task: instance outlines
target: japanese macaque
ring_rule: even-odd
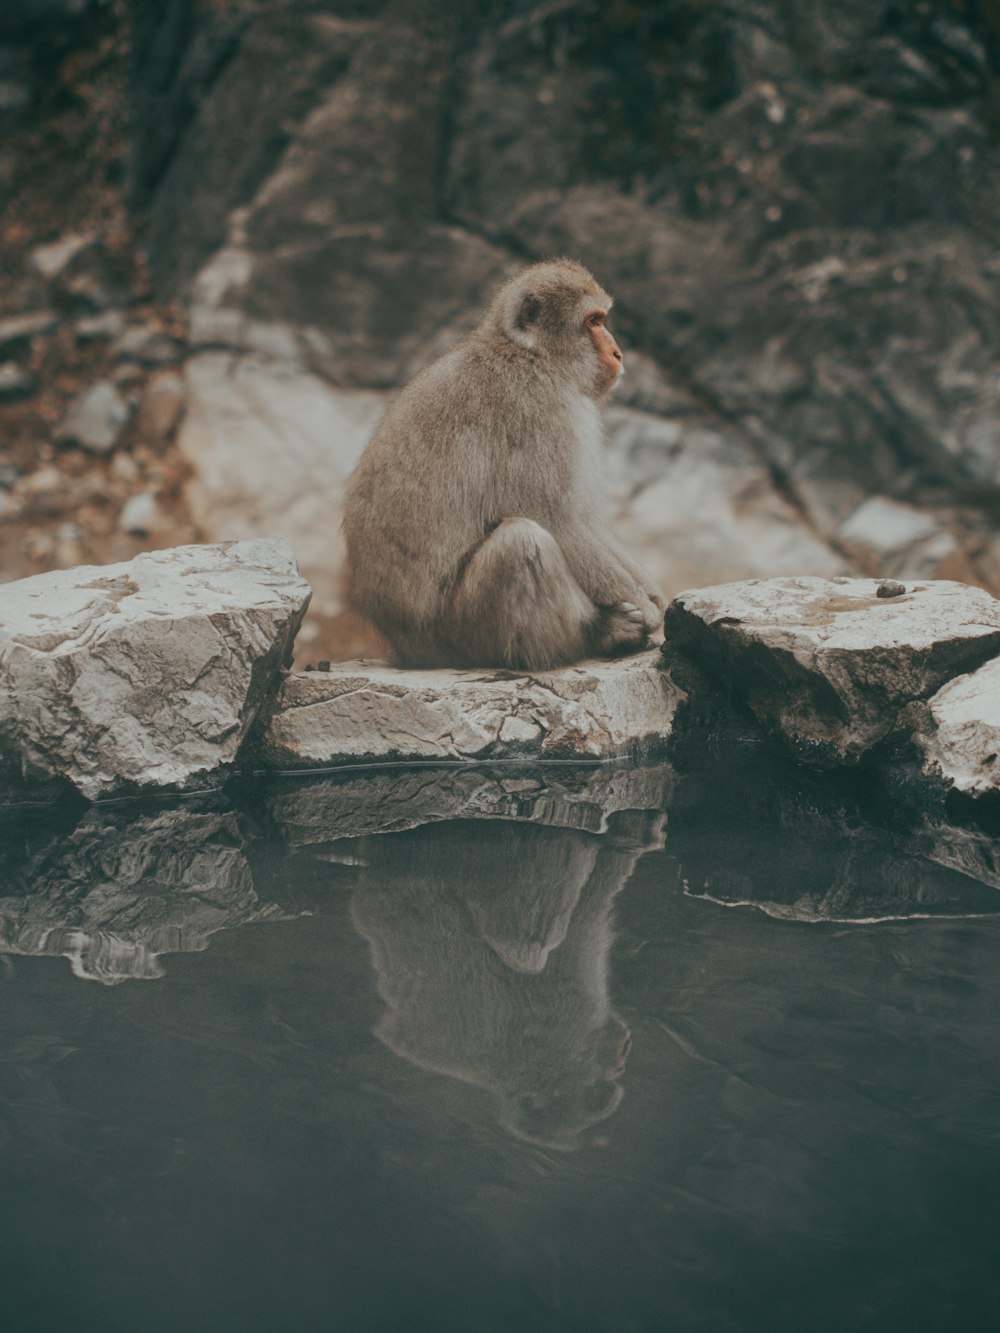
[[[602,432],[597,406],[622,374],[622,354],[606,323],[612,300],[583,267],[569,260],[535,264],[501,288],[476,331],[410,382],[380,423],[348,486],[344,523],[350,567],[352,603],[383,632],[399,665],[545,669],[595,655],[608,656],[639,650],[662,623],[663,599],[651,580],[618,545],[602,522],[600,497]]]

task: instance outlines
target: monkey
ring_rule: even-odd
[[[501,287],[479,324],[462,342],[416,376],[385,413],[347,485],[344,519],[352,604],[385,635],[397,665],[417,668],[470,667],[538,671],[596,656],[609,657],[640,650],[663,621],[664,599],[651,580],[620,547],[601,519],[599,490],[603,436],[597,404],[619,382],[624,357],[606,322],[613,300],[584,267],[569,259],[536,263]]]

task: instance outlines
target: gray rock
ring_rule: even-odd
[[[26,349],[34,337],[51,332],[58,326],[59,318],[54,312],[46,310],[0,319],[0,355],[17,355]]]
[[[186,411],[177,437],[181,454],[192,470],[185,495],[200,532],[209,539],[222,540],[276,533],[290,542],[303,572],[314,588],[314,609],[331,615],[342,609],[345,554],[341,526],[344,485],[385,405],[386,396],[364,391],[335,390],[313,374],[255,357],[238,358],[216,352],[192,357],[185,369]]]
[[[159,518],[158,508],[155,494],[148,491],[133,494],[123,506],[119,519],[119,528],[127,534],[141,536],[147,535],[154,530]]]
[[[58,436],[61,440],[75,443],[94,453],[108,453],[114,448],[131,414],[131,409],[127,401],[109,381],[100,381],[74,399],[65,418],[59,427]]]
[[[37,246],[31,251],[31,264],[45,279],[52,280],[65,270],[74,258],[94,243],[94,235],[90,233],[73,233],[65,234],[57,240]]]
[[[74,325],[75,336],[79,342],[86,343],[119,337],[125,327],[125,315],[119,310],[108,310],[96,315],[86,316],[76,321]]]
[[[186,786],[232,762],[290,649],[310,595],[286,544],[277,540],[255,540],[215,546],[192,546],[141,555],[129,563],[52,572],[0,586],[0,753],[30,778],[65,778],[91,800],[119,789]]]
[[[742,582],[683,593],[666,609],[666,648],[697,661],[749,706],[761,722],[781,735],[801,757],[822,765],[854,763],[892,730],[902,709],[913,701],[927,698],[952,678],[1000,654],[1000,603],[983,590],[945,580],[910,584],[902,596],[881,599],[874,580],[797,578]]]
[[[36,380],[32,373],[13,362],[0,363],[0,401],[13,401],[30,395],[36,389]]]
[[[928,702],[928,724],[918,728],[918,742],[923,752],[927,771],[941,778],[950,786],[963,793],[978,796],[1000,789],[1000,660],[995,659],[943,686]]]
[[[136,424],[138,432],[143,438],[152,441],[160,441],[170,436],[179,419],[185,404],[184,382],[179,374],[173,371],[161,371],[150,378],[144,390],[138,413]]]
[[[651,752],[663,747],[670,736],[674,714],[683,695],[659,667],[657,652],[652,651],[616,661],[594,661],[528,676],[503,671],[399,670],[378,662],[336,663],[327,673],[294,673],[286,678],[262,739],[262,757],[271,766],[290,769],[323,766],[360,759],[412,758],[445,760],[522,756],[593,759]]]
[[[156,328],[140,324],[127,327],[116,340],[112,349],[115,356],[120,360],[131,360],[147,366],[156,366],[173,363],[179,359],[181,348],[177,340]]]

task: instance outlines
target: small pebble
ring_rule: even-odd
[[[877,590],[877,596],[884,599],[893,598],[900,596],[906,593],[906,589],[904,585],[895,581],[885,580],[880,583]]]
[[[321,672],[329,672],[331,668],[331,662],[328,660],[321,660],[318,665],[318,670]]]

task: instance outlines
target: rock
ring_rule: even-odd
[[[296,849],[374,834],[391,833],[439,821],[459,819],[515,819],[600,834],[606,833],[610,816],[625,810],[664,810],[675,777],[668,765],[565,765],[520,767],[476,765],[398,770],[373,769],[278,785],[266,799],[268,813],[289,846]]]
[[[605,414],[608,437],[607,467],[611,497],[615,505],[614,528],[623,542],[648,568],[668,596],[697,583],[714,583],[749,577],[799,573],[830,576],[845,572],[844,558],[814,534],[804,520],[774,488],[767,473],[733,429],[711,419],[701,410],[672,421],[613,406]]]
[[[1000,654],[1000,604],[982,589],[943,580],[911,584],[902,596],[880,600],[875,580],[795,578],[744,582],[682,593],[666,610],[666,651],[682,653],[700,664],[750,707],[760,721],[784,737],[799,757],[821,765],[853,763],[893,730],[900,710],[913,701],[928,697],[953,677]]]
[[[554,671],[521,675],[505,671],[399,670],[378,662],[335,663],[328,673],[295,673],[286,677],[262,739],[261,756],[268,765],[283,770],[367,759],[412,758],[446,760],[524,756],[603,759],[618,755],[649,753],[663,747],[670,734],[674,713],[682,695],[660,668],[655,650],[615,661],[592,661]]]
[[[130,788],[183,787],[231,763],[286,657],[308,601],[309,587],[299,576],[287,544],[277,540],[255,540],[207,547],[191,546],[140,555],[129,563],[52,572],[0,586],[0,753],[31,779],[65,778],[90,800]]]
[[[177,424],[185,402],[184,382],[178,373],[171,371],[163,371],[152,376],[145,387],[139,409],[136,424],[138,433],[145,439],[152,441],[160,441],[169,437]]]
[[[119,517],[119,529],[127,534],[139,536],[146,536],[155,529],[159,516],[157,502],[155,494],[147,491],[132,495],[126,502]]]
[[[872,575],[887,574],[910,579],[931,578],[947,572],[948,563],[955,561],[960,550],[955,538],[930,514],[911,505],[905,505],[884,496],[873,496],[862,503],[836,531],[839,544],[854,555]]]
[[[0,355],[17,355],[24,351],[35,337],[51,332],[58,326],[59,318],[54,312],[47,310],[0,319]]]
[[[33,266],[44,278],[51,281],[66,269],[74,257],[93,244],[95,238],[92,233],[70,233],[55,241],[37,246],[31,251],[30,259]]]
[[[130,979],[153,979],[162,976],[161,954],[202,951],[216,932],[266,920],[286,919],[288,914],[275,904],[257,900],[239,821],[234,813],[178,808],[147,813],[98,807],[88,811],[70,833],[61,833],[6,871],[0,904],[0,954],[66,956],[76,976],[110,986]]]
[[[928,701],[929,725],[917,728],[917,739],[924,756],[926,770],[960,792],[976,796],[1000,790],[1000,660],[992,660],[970,673],[948,682]]]
[[[22,469],[18,464],[5,462],[0,463],[0,491],[7,491],[13,488],[23,474]]]
[[[134,361],[144,365],[153,366],[173,363],[179,359],[181,348],[179,342],[169,335],[156,328],[141,324],[128,327],[116,340],[112,352],[119,360]]]
[[[128,402],[109,381],[100,381],[74,399],[64,420],[59,428],[58,439],[74,443],[95,453],[108,453],[114,448],[132,412]]]
[[[178,437],[180,452],[193,471],[185,495],[202,536],[217,540],[278,533],[292,544],[303,573],[314,587],[314,610],[333,615],[342,608],[345,555],[341,526],[344,485],[384,407],[387,396],[366,391],[335,391],[317,377],[291,367],[255,358],[238,358],[216,352],[197,355],[185,368],[187,406]]]
[[[78,342],[84,343],[115,338],[121,334],[125,327],[125,317],[120,310],[108,310],[96,315],[86,316],[77,320],[74,325],[74,331]]]
[[[31,395],[36,387],[36,380],[32,373],[13,362],[2,362],[0,366],[0,402],[7,401],[13,401]]]

